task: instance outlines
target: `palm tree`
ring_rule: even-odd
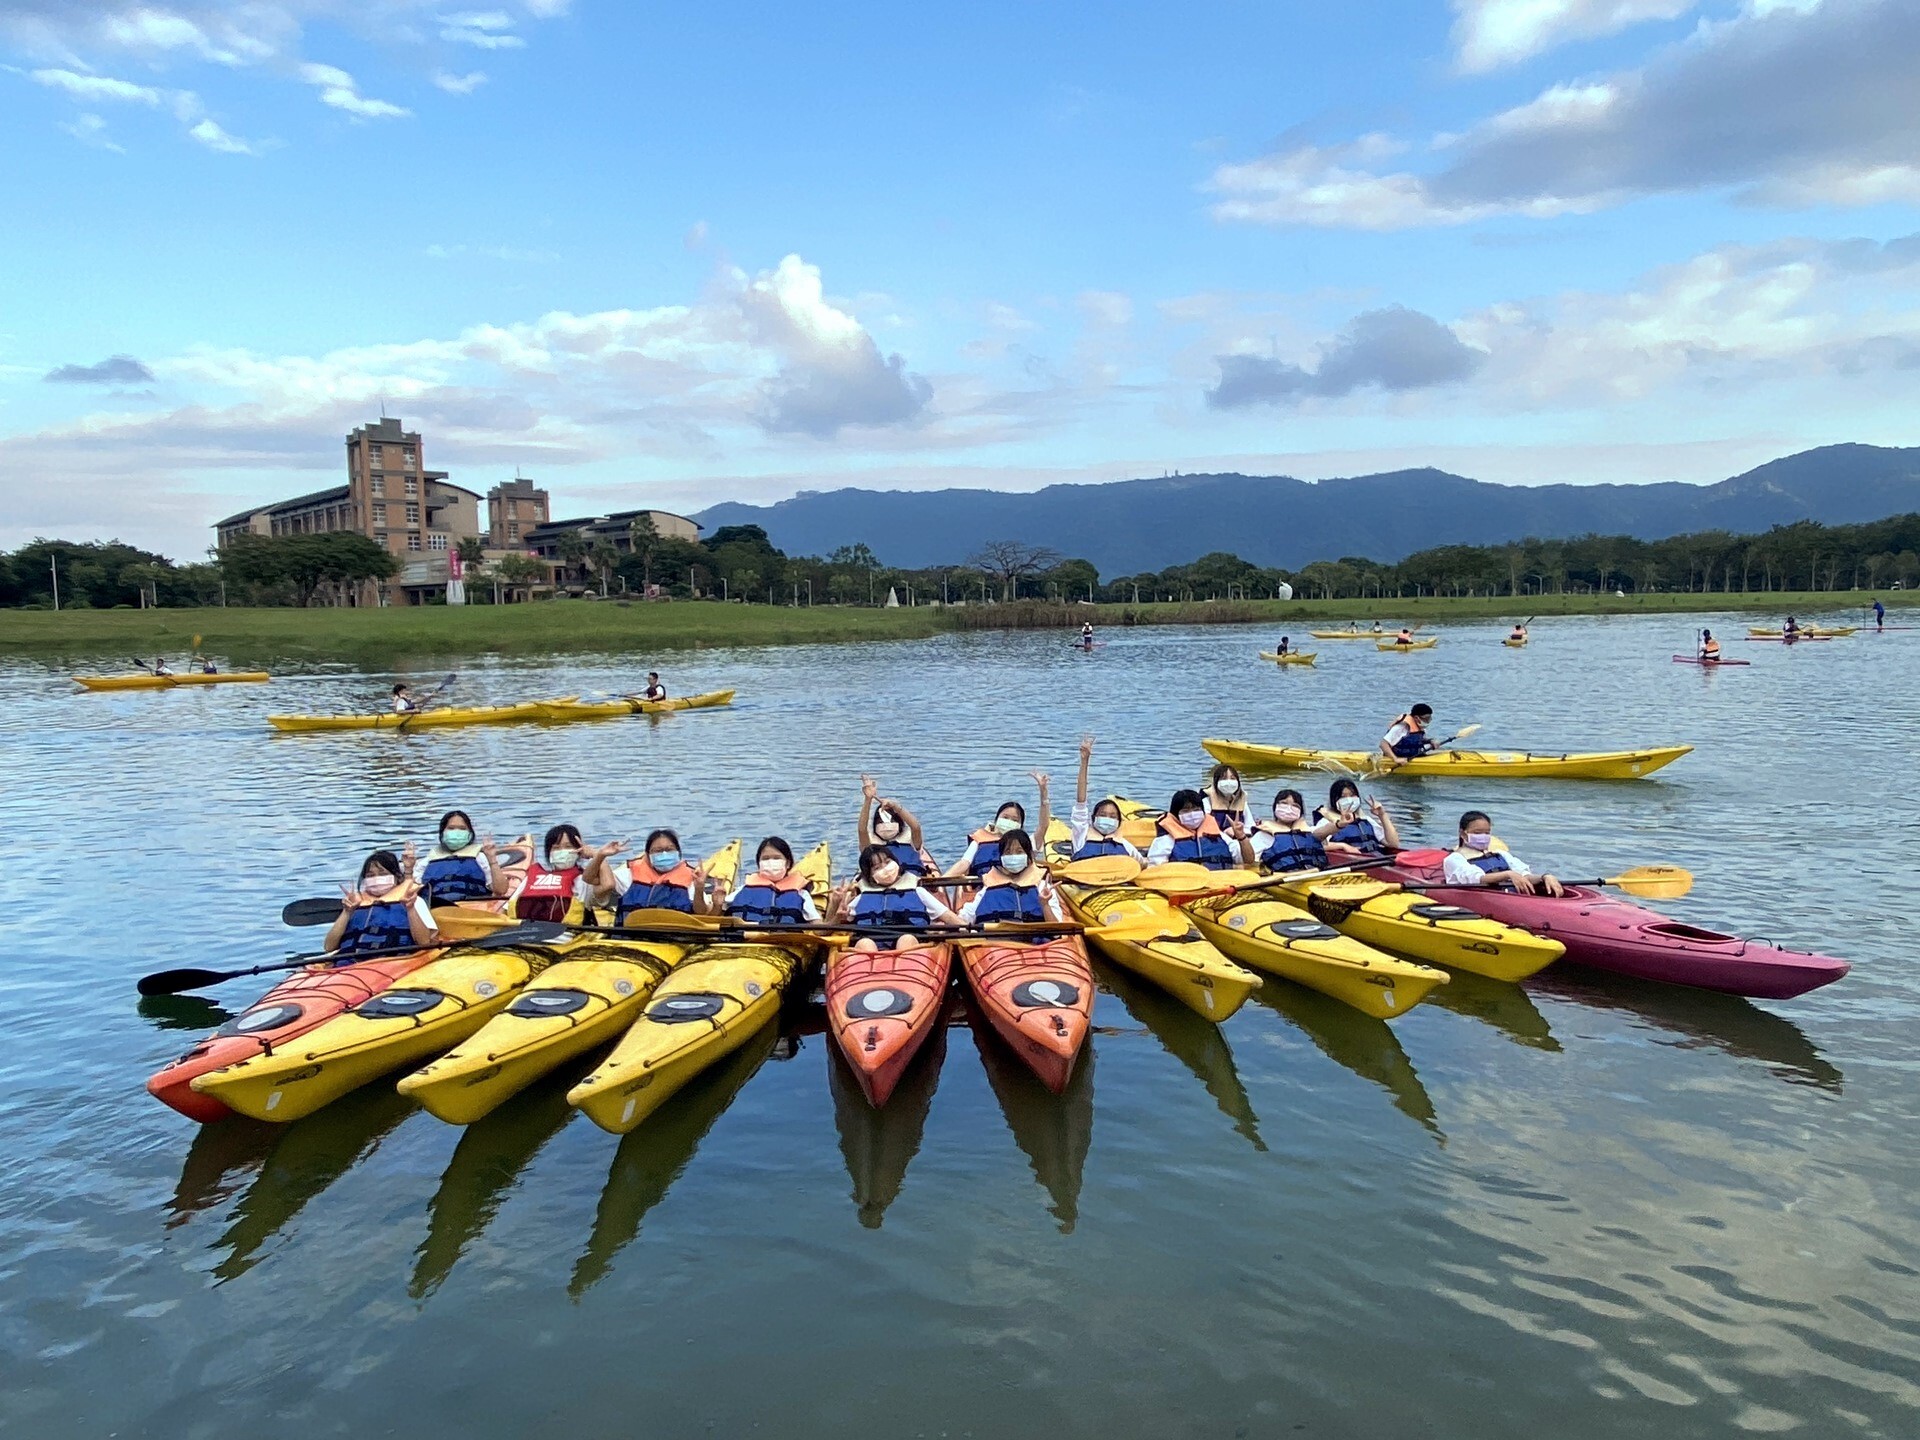
[[[628,533],[630,550],[642,558],[643,570],[643,589],[651,589],[650,569],[651,561],[661,537],[649,511],[641,511],[629,522]]]
[[[619,552],[608,540],[600,539],[592,547],[589,558],[590,564],[599,577],[602,597],[607,597],[609,577],[619,562]]]
[[[584,564],[592,548],[591,538],[585,528],[564,532],[557,538],[556,549],[564,570],[570,572],[579,568],[584,574]]]

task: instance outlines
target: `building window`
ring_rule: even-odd
[[[371,463],[378,466],[382,460],[382,446],[377,443],[372,443],[369,448]]]
[[[421,536],[416,532],[410,532],[407,536],[407,551],[412,552],[417,552],[421,550]]]
[[[417,503],[409,502],[405,507],[406,523],[411,526],[417,526],[420,522],[420,508]]]
[[[388,539],[388,533],[384,528],[376,530],[374,538],[384,546]]]
[[[446,551],[449,547],[449,536],[444,533],[435,532],[429,534],[427,538],[428,548],[437,551]]]
[[[377,503],[372,506],[374,524],[384,526],[387,520],[387,506],[383,503]]]
[[[405,469],[413,469],[416,465],[416,454],[413,448],[410,446],[405,448],[403,452]]]
[[[404,481],[404,493],[407,498],[414,498],[418,496],[419,490],[417,477],[407,476]]]
[[[517,522],[510,522],[507,529],[508,538],[516,540],[519,538],[520,527]]]
[[[375,497],[382,497],[385,493],[383,476],[375,475],[370,478],[369,483],[370,494]]]

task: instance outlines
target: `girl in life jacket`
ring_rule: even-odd
[[[594,890],[585,877],[588,864],[602,853],[601,849],[587,846],[577,828],[565,823],[547,830],[542,849],[544,863],[530,863],[509,907],[517,920],[557,922],[566,921],[575,902],[590,907]]]
[[[840,887],[833,896],[832,919],[852,925],[856,930],[873,927],[910,927],[915,929],[958,923],[958,917],[938,896],[921,887],[919,874],[904,868],[891,848],[883,844],[869,844],[861,850],[856,879]],[[863,936],[852,948],[864,950],[914,948],[920,943],[917,936]]]
[[[904,871],[918,875],[932,874],[936,868],[924,845],[924,830],[917,818],[896,800],[881,798],[873,777],[862,775],[863,797],[857,825],[857,834],[862,848],[877,844],[889,850]]]
[[[1249,806],[1239,771],[1230,765],[1222,763],[1215,766],[1211,772],[1203,796],[1207,809],[1223,831],[1237,823],[1244,827],[1247,823]]]
[[[648,834],[640,855],[623,864],[609,864],[611,858],[625,848],[625,842],[611,842],[598,848],[585,868],[584,878],[592,892],[613,897],[616,925],[624,925],[629,915],[638,910],[661,909],[686,914],[708,914],[712,912],[704,866],[686,863],[676,831],[659,827]]]
[[[1000,805],[992,826],[971,833],[966,849],[947,875],[952,876],[964,875],[983,876],[997,864],[1003,837],[1016,830],[1027,831],[1025,809],[1018,802],[1009,801]],[[1031,774],[1039,790],[1039,824],[1032,832],[1044,835],[1051,822],[1048,774],[1035,770]]]
[[[349,963],[361,953],[432,945],[438,941],[437,929],[416,882],[407,877],[404,862],[389,849],[373,852],[362,865],[356,887],[343,887],[343,909],[326,934],[324,948],[338,956],[337,963]]]
[[[997,861],[982,878],[982,887],[960,913],[961,923],[972,926],[1001,922],[1042,922],[1062,920],[1065,915],[1057,896],[1035,858],[1034,842],[1024,830],[1014,829],[1002,836]]]
[[[1314,825],[1306,818],[1304,798],[1299,790],[1285,789],[1277,793],[1272,804],[1271,819],[1259,822],[1251,839],[1261,872],[1270,874],[1320,870],[1328,867],[1328,856],[1322,840],[1333,827],[1329,824]]]
[[[491,836],[477,842],[472,821],[465,811],[451,810],[442,815],[437,828],[437,841],[420,867],[416,877],[432,907],[507,896],[510,888],[509,878],[499,866],[496,847]]]
[[[1401,847],[1395,824],[1377,798],[1369,797],[1363,802],[1357,783],[1353,779],[1344,777],[1330,785],[1328,804],[1317,813],[1316,821],[1334,864],[1345,863],[1355,857],[1378,856]]]
[[[1527,894],[1564,895],[1564,885],[1551,874],[1534,875],[1526,864],[1497,844],[1488,814],[1477,810],[1469,810],[1460,816],[1457,845],[1444,861],[1444,879],[1447,884],[1467,886],[1489,885],[1512,889]]]
[[[1173,794],[1166,813],[1157,824],[1157,834],[1145,856],[1148,867],[1169,863],[1197,863],[1215,871],[1254,865],[1254,850],[1244,824],[1234,819],[1225,830],[1207,809],[1205,799],[1197,790],[1183,789]]]
[[[771,836],[761,841],[755,852],[756,866],[726,900],[725,914],[758,924],[773,925],[819,922],[821,918],[806,880],[794,873],[794,857],[790,845],[781,837]]]
[[[1081,740],[1077,789],[1075,803],[1070,813],[1070,848],[1066,857],[1061,857],[1055,845],[1049,849],[1056,862],[1062,858],[1074,860],[1124,855],[1137,861],[1144,859],[1137,847],[1121,836],[1122,816],[1118,802],[1109,796],[1088,809],[1090,761],[1094,743],[1093,737],[1087,736]]]

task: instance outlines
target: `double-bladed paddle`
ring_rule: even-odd
[[[458,672],[449,672],[441,683],[415,704],[415,708],[407,713],[394,728],[398,730],[404,730],[414,718],[425,711],[438,696],[455,683]]]
[[[1574,887],[1613,887],[1642,898],[1667,899],[1682,898],[1693,889],[1694,876],[1684,868],[1668,864],[1655,864],[1631,868],[1611,877],[1560,881],[1564,885]],[[1484,884],[1444,882],[1404,883],[1380,881],[1355,874],[1349,877],[1334,877],[1322,893],[1335,893],[1344,899],[1353,897],[1348,892],[1364,887],[1377,887],[1374,893],[1421,892],[1440,890],[1468,890],[1489,888]]]
[[[365,960],[415,953],[423,949],[452,947],[410,945],[360,952],[317,952],[294,956],[279,962],[230,971],[185,968],[155,973],[142,978],[136,987],[142,996],[171,995],[208,987],[228,980],[276,971],[294,969],[316,962],[331,959],[340,961],[343,966]],[[458,949],[489,949],[546,943],[564,933],[563,927],[531,923],[497,931],[475,940],[458,942]]]

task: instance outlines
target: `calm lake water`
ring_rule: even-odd
[[[1276,636],[1242,629],[1116,631],[1090,656],[1053,634],[969,635],[898,644],[670,654],[657,660],[676,692],[738,686],[732,711],[586,725],[281,738],[264,714],[375,705],[394,675],[315,666],[258,687],[78,696],[46,665],[0,666],[0,820],[15,839],[0,946],[10,1016],[0,1057],[0,1431],[25,1437],[411,1436],[924,1436],[1721,1437],[1743,1432],[1909,1439],[1920,1432],[1920,982],[1911,912],[1920,828],[1909,792],[1920,632],[1799,646],[1729,645],[1754,667],[1711,674],[1669,662],[1690,638],[1688,618],[1549,621],[1516,653],[1488,626],[1447,628],[1438,651],[1404,656],[1324,642],[1318,669],[1279,671],[1254,659]],[[265,977],[162,1003],[137,1001],[134,979],[165,966],[260,964],[315,938],[278,925],[285,900],[331,893],[373,846],[429,837],[437,813],[458,804],[500,838],[571,819],[596,839],[670,822],[701,852],[735,836],[831,837],[845,871],[863,769],[920,812],[941,855],[1044,766],[1065,809],[1080,733],[1097,733],[1096,785],[1159,801],[1202,769],[1201,736],[1366,746],[1403,705],[1423,698],[1486,744],[1563,749],[1691,740],[1702,748],[1653,780],[1629,784],[1382,782],[1407,837],[1442,841],[1462,807],[1485,804],[1517,852],[1570,874],[1672,860],[1700,877],[1674,914],[1851,958],[1853,975],[1798,1002],[1760,1004],[1551,969],[1523,989],[1463,977],[1390,1028],[1278,981],[1218,1029],[1109,972],[1090,1052],[1065,1097],[1050,1097],[962,1024],[876,1115],[809,1024],[746,1052],[621,1141],[566,1109],[561,1078],[462,1132],[377,1087],[281,1131],[239,1121],[199,1130],[143,1093],[144,1076],[265,988]],[[638,685],[648,657],[464,664],[457,697],[470,703]],[[412,678],[448,668],[425,655],[394,660]]]

